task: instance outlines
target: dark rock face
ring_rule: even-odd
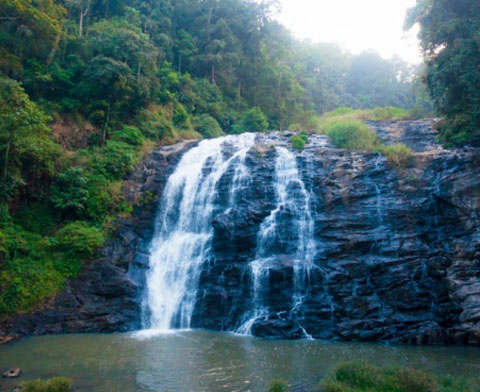
[[[304,302],[292,308],[294,269],[289,238],[295,236],[294,227],[288,225],[289,217],[295,211],[283,210],[285,240],[280,241],[270,267],[265,298],[268,313],[254,322],[251,329],[253,334],[260,337],[296,339],[310,335],[315,338],[426,344],[480,344],[480,150],[471,148],[444,150],[436,143],[431,121],[407,121],[371,125],[386,143],[404,142],[414,150],[411,165],[401,171],[390,168],[384,157],[375,153],[345,151],[332,147],[323,136],[311,135],[306,151],[296,153],[300,175],[309,194],[317,249],[313,267],[304,283]],[[103,250],[104,257],[90,266],[42,311],[18,318],[4,329],[12,333],[106,332],[132,330],[140,327],[141,302],[157,203],[166,182],[183,152],[193,144],[183,144],[155,151],[130,178],[127,193],[136,204],[132,219],[123,221],[117,234]],[[218,184],[213,220],[212,261],[205,263],[202,269],[191,327],[219,330],[235,330],[245,321],[244,316],[254,301],[249,263],[254,259],[261,224],[275,207],[274,170],[276,152],[272,145],[291,146],[287,134],[257,135],[256,147],[249,152],[246,161],[249,172],[248,184],[239,192],[234,208],[226,209],[234,168],[229,168]]]
[[[374,153],[352,152],[333,148],[319,136],[311,135],[308,149],[297,157],[303,181],[313,195],[315,232],[318,249],[313,269],[306,284],[305,300],[298,309],[292,310],[293,267],[289,260],[287,243],[285,255],[277,258],[269,274],[268,291],[268,315],[256,320],[251,330],[254,335],[271,338],[300,338],[309,335],[318,338],[370,341],[387,341],[418,344],[480,344],[480,190],[479,151],[467,148],[453,151],[444,150],[436,142],[431,120],[385,124],[370,124],[387,143],[402,142],[414,149],[413,164],[400,172],[390,168],[383,156]],[[249,187],[234,209],[225,214],[222,209],[213,221],[215,232],[213,243],[216,262],[204,267],[201,278],[197,303],[193,317],[193,326],[213,329],[233,330],[239,326],[246,309],[252,306],[252,280],[248,271],[248,263],[254,256],[259,223],[271,212],[273,196],[272,177],[274,149],[265,148],[260,155],[253,150],[247,163],[251,172]],[[282,136],[269,135],[258,145],[282,143]],[[219,186],[219,207],[228,193],[227,187]]]
[[[184,152],[197,143],[184,142],[173,146],[158,148],[143,161],[128,178],[124,190],[127,199],[135,205],[131,218],[119,221],[119,229],[102,250],[102,257],[85,268],[78,278],[71,282],[61,294],[45,305],[43,309],[27,315],[22,315],[0,325],[0,341],[26,334],[39,334],[85,332],[103,332],[126,331],[140,328],[141,295],[143,290],[145,271],[148,266],[149,245],[153,234],[155,217],[159,199],[168,178]]]

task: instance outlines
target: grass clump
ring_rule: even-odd
[[[382,145],[378,145],[375,150],[384,155],[386,158],[390,166],[400,169],[407,167],[411,159],[412,152],[410,148],[402,143],[389,146]]]
[[[37,379],[20,383],[21,388],[20,391],[23,392],[67,392],[71,391],[72,385],[73,383],[71,379],[63,377],[58,377],[45,380]]]
[[[287,392],[288,390],[288,386],[286,382],[282,380],[272,380],[270,383],[269,387],[268,392]]]
[[[303,150],[308,142],[308,135],[304,130],[297,135],[293,135],[290,139],[293,147],[294,148],[298,150]]]
[[[408,117],[408,113],[402,109],[390,106],[386,107],[377,107],[373,109],[367,109],[363,110],[346,107],[340,107],[333,111],[325,113],[323,116],[318,118],[316,122],[316,128],[317,132],[325,134],[328,128],[334,124],[349,121],[391,121],[403,119]]]
[[[429,373],[415,369],[399,367],[395,368],[383,368],[368,364],[362,363],[345,363],[340,365],[334,370],[333,374],[323,380],[320,387],[323,392],[475,392],[479,386],[469,385],[464,381],[449,377],[439,379]]]
[[[378,139],[375,133],[365,124],[357,120],[343,120],[341,121],[336,121],[329,124],[325,127],[325,133],[337,147],[348,149],[373,150],[378,143]]]
[[[408,117],[408,113],[403,109],[391,106],[385,107],[377,107],[368,111],[368,116],[371,121],[376,121],[399,120]]]

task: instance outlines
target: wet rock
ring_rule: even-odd
[[[21,369],[17,367],[13,367],[7,371],[3,373],[3,378],[16,378],[20,377],[21,373]]]

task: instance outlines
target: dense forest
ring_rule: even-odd
[[[128,216],[132,207],[122,198],[121,181],[139,160],[158,143],[171,143],[180,138],[214,137],[227,133],[296,127],[313,130],[319,115],[344,106],[360,109],[382,106],[397,106],[419,116],[432,112],[432,104],[422,81],[426,78],[431,91],[439,91],[436,66],[427,63],[428,69],[410,65],[398,58],[386,60],[373,51],[353,55],[332,44],[317,44],[295,40],[290,33],[273,18],[274,3],[238,0],[0,0],[0,214],[0,315],[30,309],[62,288],[64,281],[76,275],[115,228],[115,216]],[[457,113],[445,99],[433,96],[443,114]],[[437,54],[438,45],[424,43],[425,50]],[[419,21],[422,14],[419,9],[410,16],[412,23]],[[471,124],[478,124],[478,111],[472,111]],[[431,34],[422,29],[423,42],[430,42]],[[478,54],[478,36],[469,44]],[[477,87],[474,104],[479,108]]]

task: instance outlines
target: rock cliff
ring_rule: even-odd
[[[472,148],[445,150],[436,142],[431,120],[369,124],[387,144],[403,142],[414,151],[411,162],[404,170],[391,168],[382,154],[342,150],[332,146],[324,136],[310,135],[306,150],[296,153],[300,175],[309,194],[317,249],[313,268],[309,271],[305,299],[293,310],[290,305],[293,292],[294,268],[287,240],[278,244],[277,256],[269,268],[266,297],[268,314],[254,322],[250,329],[254,335],[271,338],[302,338],[307,334],[315,338],[369,341],[386,341],[416,344],[480,344],[480,150]],[[136,329],[141,326],[141,303],[155,218],[155,210],[167,179],[181,156],[194,143],[183,143],[172,147],[162,147],[150,155],[129,178],[126,190],[128,196],[136,205],[131,219],[119,222],[119,231],[103,250],[103,257],[92,264],[56,298],[41,311],[19,317],[3,328],[10,333],[112,332]],[[214,230],[212,245],[213,262],[205,263],[201,272],[192,322],[193,327],[233,331],[241,322],[246,310],[253,305],[252,280],[248,272],[248,264],[255,255],[260,225],[274,208],[274,179],[275,145],[290,148],[289,132],[257,135],[255,147],[249,151],[246,161],[249,173],[248,187],[233,208],[224,209],[234,169],[227,171],[218,184],[216,206],[211,224]],[[283,230],[287,233],[295,228],[286,224]]]

